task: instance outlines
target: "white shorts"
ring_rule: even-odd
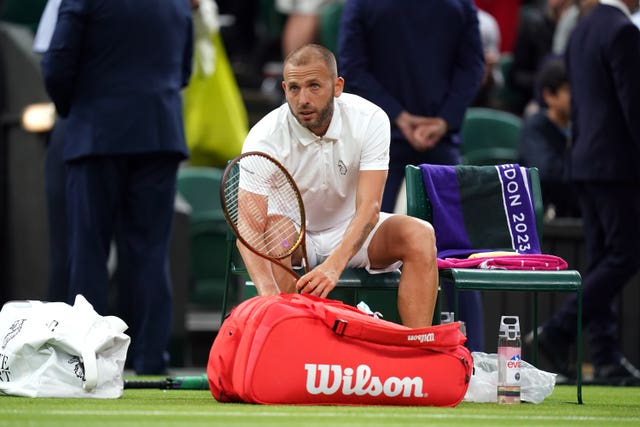
[[[332,253],[342,240],[350,221],[347,221],[336,228],[318,233],[306,232],[306,245],[307,255],[311,268],[321,263]],[[366,239],[364,243],[357,253],[349,260],[347,267],[358,268],[365,268],[369,273],[376,274],[389,272],[397,270],[402,264],[401,260],[381,269],[371,269],[368,254],[368,248],[371,240],[377,231],[380,225],[393,214],[381,212],[377,223]]]
[[[338,0],[276,0],[275,7],[278,12],[285,14],[295,14],[318,15],[320,12],[323,6],[336,2]]]

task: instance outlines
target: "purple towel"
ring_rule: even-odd
[[[540,248],[536,228],[536,221],[526,169],[515,165],[481,166],[448,166],[423,164],[419,166],[422,171],[426,194],[432,207],[432,221],[436,234],[438,258],[463,257],[476,252],[507,250],[530,254],[540,254]]]

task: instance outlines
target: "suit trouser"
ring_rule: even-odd
[[[445,137],[438,143],[434,149],[422,152],[415,150],[404,138],[392,138],[390,148],[390,160],[387,180],[385,186],[381,211],[390,213],[394,211],[395,206],[398,193],[405,176],[405,166],[409,164],[414,165],[419,165],[425,163],[447,165],[455,165],[460,163],[460,150],[459,146],[453,143],[450,137]]]
[[[617,363],[622,354],[618,337],[618,317],[615,306],[615,299],[634,275],[640,268],[640,258],[637,253],[640,242],[640,185],[635,185],[620,183],[577,183],[576,187],[582,211],[587,262],[587,271],[583,278],[583,323],[589,335],[589,343],[592,363],[597,366],[613,363]],[[546,326],[560,333],[564,339],[575,340],[576,332],[576,295],[568,298]]]
[[[49,276],[47,300],[66,302],[69,279],[67,213],[65,190],[66,186],[66,180],[65,165],[62,154],[66,119],[57,117],[54,127],[50,133],[45,162],[45,189],[47,201],[47,211],[49,238]]]
[[[168,264],[168,254],[176,186],[176,173],[180,157],[173,154],[142,154],[132,155],[87,157],[67,163],[67,199],[69,235],[70,277],[69,302],[78,294],[83,294],[100,314],[107,314],[109,277],[107,263],[111,242],[115,238],[120,259],[127,260],[118,273],[121,306],[132,340],[130,353],[134,368],[138,374],[162,372],[166,366],[166,351],[171,329],[172,298]]]

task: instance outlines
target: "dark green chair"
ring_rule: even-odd
[[[577,386],[577,397],[578,403],[582,404],[582,376],[581,372],[582,358],[582,285],[580,273],[574,270],[550,271],[490,270],[471,268],[451,268],[439,270],[440,283],[451,280],[454,291],[454,316],[457,321],[458,309],[458,295],[460,291],[469,290],[496,291],[510,291],[531,292],[533,297],[532,308],[533,320],[534,351],[532,363],[537,366],[537,358],[538,338],[537,334],[538,318],[538,292],[575,292],[577,296]],[[434,214],[424,186],[422,171],[419,167],[409,165],[405,168],[407,209],[408,214],[431,222]],[[538,172],[536,168],[529,168],[528,173],[529,181],[537,222],[536,226],[538,235],[541,241],[542,235],[542,199]],[[473,218],[482,221],[487,218],[490,212],[479,212]],[[508,248],[495,248],[495,250],[503,250]],[[483,166],[489,168],[493,166]]]
[[[280,38],[287,18],[285,15],[277,11],[275,7],[275,0],[259,0],[257,11],[257,27],[262,37],[268,40],[274,40]]]
[[[518,91],[511,85],[509,76],[511,72],[511,68],[514,60],[512,53],[503,53],[500,58],[499,63],[500,70],[503,77],[503,83],[495,92],[495,101],[500,109],[508,111],[516,112],[528,101],[522,93]]]
[[[343,273],[335,289],[329,294],[328,298],[342,301],[347,304],[355,306],[361,301],[365,301],[372,310],[381,312],[385,320],[400,323],[400,317],[396,306],[397,293],[400,277],[400,270],[381,274],[370,274],[364,269],[347,268]],[[257,291],[249,276],[236,247],[236,240],[230,229],[227,234],[227,246],[226,253],[227,267],[225,277],[227,291],[230,295],[235,283],[234,278],[239,276],[244,285],[239,297],[241,301],[257,295]],[[222,313],[223,321],[231,307],[231,296],[225,296]]]
[[[177,185],[179,194],[187,201],[191,208],[189,223],[190,249],[190,273],[192,286],[189,299],[192,303],[216,310],[221,309],[226,288],[225,276],[226,268],[226,260],[224,256],[226,252],[226,239],[227,227],[220,202],[219,189],[223,171],[217,168],[188,166],[178,169]]]
[[[467,109],[461,129],[462,144],[461,149],[462,163],[472,165],[491,165],[518,162],[518,151],[522,122],[521,118],[509,112],[481,107],[473,107]]]
[[[340,21],[344,4],[340,2],[332,3],[323,7],[320,14],[320,21],[319,26],[320,38],[321,44],[330,50],[337,56],[338,40],[340,24]]]

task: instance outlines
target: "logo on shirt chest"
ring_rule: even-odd
[[[342,175],[346,175],[347,173],[347,167],[343,161],[341,160],[339,160],[337,165],[339,173]]]

